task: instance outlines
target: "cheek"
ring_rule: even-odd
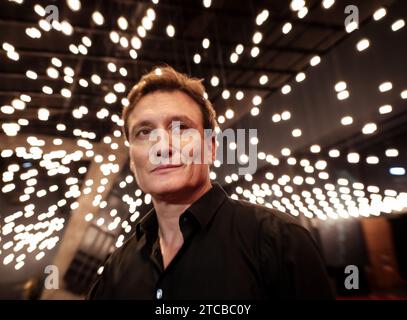
[[[202,157],[204,149],[202,137],[198,134],[194,135],[190,135],[187,137],[183,137],[181,140],[181,145],[180,143],[181,150],[180,150],[183,155],[187,157],[192,158],[196,160]]]
[[[129,154],[134,166],[134,170],[141,169],[139,168],[144,168],[148,163],[148,148],[139,146],[141,147],[133,148],[131,149]]]

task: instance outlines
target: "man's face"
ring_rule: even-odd
[[[215,151],[214,138],[206,142],[204,138],[203,117],[199,106],[192,98],[180,91],[167,92],[163,91],[157,91],[143,97],[134,108],[128,119],[131,168],[139,186],[144,192],[149,193],[156,198],[162,198],[180,195],[188,190],[193,190],[209,182],[209,163],[214,159]],[[200,161],[191,162],[191,150],[200,150]],[[163,166],[156,162],[158,158],[164,161],[168,166]],[[166,139],[161,135],[155,136],[157,132],[166,134]],[[178,140],[174,138],[173,132],[178,133]],[[153,153],[157,157],[152,157]],[[206,153],[206,159],[203,158]]]

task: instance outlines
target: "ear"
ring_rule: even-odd
[[[216,139],[216,135],[213,135],[211,138],[211,145],[212,149],[211,147],[212,155],[212,165],[216,159],[216,152],[217,148]]]
[[[130,168],[134,175],[135,171],[135,166],[133,161],[131,159],[130,162]]]

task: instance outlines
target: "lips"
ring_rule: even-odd
[[[170,171],[174,169],[178,168],[182,166],[181,164],[176,165],[168,164],[164,164],[166,165],[161,165],[152,170],[152,172],[163,172]]]

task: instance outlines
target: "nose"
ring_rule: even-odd
[[[159,142],[159,146],[157,154],[158,157],[162,158],[163,161],[168,161],[172,157],[173,153],[172,139],[171,134],[167,132],[167,134],[166,134],[161,137],[160,138]]]
[[[157,153],[157,156],[164,159],[169,159],[171,158],[173,153],[172,148],[168,143],[163,143],[165,144],[162,144]]]

